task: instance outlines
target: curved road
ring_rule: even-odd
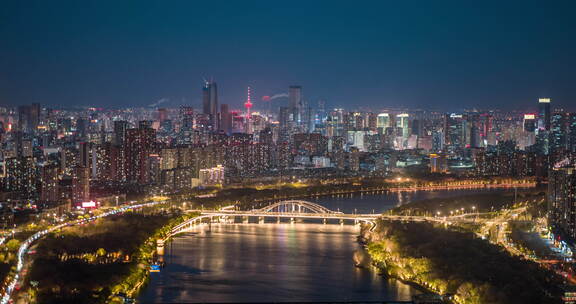
[[[153,202],[134,205],[125,206],[114,210],[108,211],[99,215],[88,218],[89,219],[76,220],[54,226],[36,233],[24,241],[19,248],[18,253],[18,261],[16,269],[16,274],[11,278],[6,279],[11,281],[7,284],[6,292],[2,295],[1,304],[6,304],[9,302],[15,287],[21,278],[23,278],[22,273],[24,264],[24,260],[27,252],[32,243],[49,233],[67,226],[72,226],[91,222],[101,218],[125,212],[129,210],[144,207],[152,206],[163,203],[164,201],[160,202]]]

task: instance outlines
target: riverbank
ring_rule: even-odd
[[[111,288],[111,294],[105,303],[112,303],[117,304],[125,303],[125,299],[133,298],[148,284],[150,272],[148,266],[154,262],[155,253],[157,249],[157,240],[168,241],[171,237],[171,232],[173,227],[187,220],[200,215],[195,213],[188,213],[182,214],[177,217],[170,219],[168,223],[159,228],[144,242],[140,246],[136,252],[135,257],[135,263],[131,268],[129,272],[121,281]]]
[[[297,183],[291,184],[272,185],[255,187],[215,189],[211,192],[202,196],[188,195],[178,195],[178,201],[190,203],[196,207],[216,208],[231,205],[237,205],[243,209],[250,209],[262,204],[277,200],[301,199],[306,198],[360,193],[367,194],[373,194],[389,192],[409,192],[426,191],[480,189],[524,189],[536,187],[537,183],[532,179],[506,179],[502,178],[470,179],[422,180],[406,178],[402,179],[372,179],[353,181],[320,181],[308,184]]]
[[[375,232],[364,231],[363,236],[368,241],[367,249],[375,265],[389,276],[417,284],[449,298],[456,304],[476,304],[489,303],[500,304],[561,303],[561,292],[562,279],[555,274],[541,268],[535,263],[513,257],[498,247],[475,237],[472,233],[454,231],[427,223],[409,223],[379,221]]]

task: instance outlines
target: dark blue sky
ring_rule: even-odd
[[[550,96],[555,106],[569,106],[576,103],[576,22],[574,1],[309,1],[2,1],[0,8],[0,104],[12,105],[35,102],[52,105],[136,106],[150,104],[161,98],[169,98],[177,105],[183,100],[198,105],[202,77],[214,77],[218,83],[221,102],[238,106],[243,102],[246,85],[252,85],[256,96],[285,92],[289,84],[302,84],[306,99],[314,103],[319,98],[326,98],[328,106],[344,106],[348,108],[402,106],[455,110],[465,107],[503,107],[508,109],[533,107],[540,96]]]

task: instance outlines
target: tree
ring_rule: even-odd
[[[7,246],[8,250],[14,252],[18,250],[20,246],[20,241],[19,241],[16,239],[12,239],[6,243],[6,248]]]
[[[99,248],[96,253],[97,255],[97,256],[101,257],[105,256],[107,252],[106,251],[104,248]]]

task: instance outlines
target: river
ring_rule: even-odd
[[[151,273],[150,282],[138,299],[140,303],[194,303],[237,302],[248,303],[263,302],[368,301],[397,301],[410,300],[418,291],[407,285],[392,279],[387,279],[377,275],[374,271],[355,267],[353,261],[354,252],[360,249],[356,241],[358,227],[351,225],[325,225],[313,223],[268,223],[264,224],[214,224],[210,227],[200,226],[193,231],[174,238],[166,248],[166,267],[159,273]],[[366,213],[383,211],[415,199],[455,196],[483,192],[488,190],[443,190],[431,192],[390,193],[382,195],[350,195],[343,197],[325,197],[312,200],[332,209],[348,212]]]

